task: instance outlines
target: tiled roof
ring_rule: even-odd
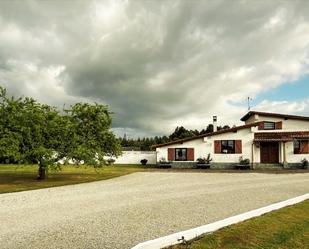
[[[309,131],[296,131],[294,132],[263,132],[255,133],[254,136],[254,141],[258,142],[263,141],[291,141],[296,138],[309,138]]]

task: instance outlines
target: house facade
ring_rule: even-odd
[[[281,167],[288,168],[299,167],[301,164],[301,160],[305,158],[309,161],[309,117],[262,112],[250,111],[240,119],[245,123],[243,125],[224,130],[222,130],[189,138],[178,140],[155,146],[157,154],[157,162],[164,159],[172,162],[172,167],[194,167],[198,158],[205,158],[209,154],[212,159],[211,168],[232,168],[239,162],[240,156],[244,159],[249,159],[252,168],[266,168]],[[215,119],[214,126],[216,131],[216,119]]]

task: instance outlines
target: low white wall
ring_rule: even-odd
[[[154,151],[123,151],[121,156],[120,156],[117,158],[115,158],[115,164],[140,164],[140,162],[142,159],[146,159],[148,160],[147,164],[156,164],[156,152]]]
[[[247,212],[234,216],[205,225],[188,230],[176,233],[159,238],[143,242],[131,248],[132,249],[156,249],[163,248],[174,245],[197,238],[198,236],[216,231],[224,227],[244,221],[252,218],[257,217],[275,210],[288,206],[296,204],[305,200],[309,199],[309,193],[303,195],[280,202]]]

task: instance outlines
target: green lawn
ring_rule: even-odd
[[[139,165],[124,165],[106,166],[96,171],[93,167],[81,166],[77,167],[67,165],[62,167],[62,171],[50,171],[46,180],[42,180],[40,181],[36,180],[38,168],[38,166],[34,165],[0,165],[0,193],[4,193],[21,191],[44,188],[73,184],[102,180],[108,179],[128,174],[145,170],[144,168]]]
[[[212,249],[216,248],[225,249],[235,249],[239,248],[244,249],[302,249],[309,248],[309,200],[308,200],[301,203],[272,212],[259,217],[248,220],[222,229],[198,239],[187,245],[178,245],[169,248],[171,249]]]

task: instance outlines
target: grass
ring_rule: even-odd
[[[170,247],[170,249],[206,249],[210,248],[231,249],[288,249],[297,248],[302,249],[309,248],[309,200],[307,200],[298,204],[280,209],[264,215],[221,229],[211,234],[206,235],[186,245],[178,245]]]
[[[70,165],[63,166],[61,171],[50,171],[46,180],[39,181],[36,179],[38,170],[38,165],[0,165],[0,193],[16,192],[21,191],[60,186],[94,181],[103,180],[125,175],[136,172],[142,171],[145,169],[139,165],[124,165],[106,166],[97,170],[92,167],[86,166],[68,166]]]

